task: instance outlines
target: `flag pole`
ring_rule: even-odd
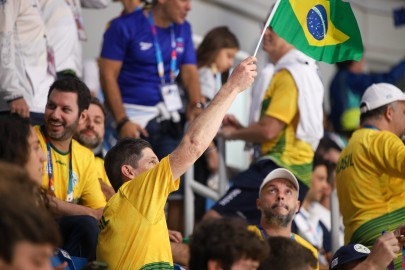
[[[258,51],[263,38],[266,30],[269,25],[271,20],[272,20],[276,10],[277,10],[278,6],[280,2],[280,0],[277,0],[266,22],[263,29],[259,40],[255,50],[253,56],[256,57]]]

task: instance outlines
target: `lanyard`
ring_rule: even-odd
[[[52,192],[55,192],[54,181],[53,172],[53,168],[51,152],[51,143],[49,139],[46,135],[44,126],[41,127],[42,131],[42,132],[45,136],[47,151],[47,157],[48,161],[47,165],[47,169],[49,181],[49,187]],[[66,202],[73,202],[73,180],[72,159],[72,143],[71,141],[69,148],[69,155],[70,153],[69,162],[69,178],[67,196]]]
[[[267,233],[263,228],[261,225],[256,225],[260,232],[264,240],[265,239],[266,239],[270,237]],[[295,241],[296,240],[294,234],[291,233],[290,236],[291,239]]]
[[[154,21],[152,11],[150,11],[149,14],[149,21],[154,38],[154,42],[157,64],[158,74],[160,78],[162,86],[163,85],[165,84],[164,67],[164,66],[161,49],[158,40],[157,33],[157,29],[154,23]],[[175,83],[174,82],[176,75],[176,68],[177,58],[176,43],[173,23],[170,24],[171,36],[171,45],[172,49],[171,56],[170,71],[170,75],[171,83]]]

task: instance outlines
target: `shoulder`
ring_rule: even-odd
[[[247,231],[248,230],[255,233],[261,240],[264,240],[259,229],[256,225],[250,225],[247,227]]]
[[[72,145],[73,157],[75,156],[82,159],[86,159],[91,158],[93,161],[94,159],[94,153],[86,147],[81,145],[81,144],[74,139],[72,139]]]
[[[319,253],[318,252],[316,248],[311,244],[300,236],[296,234],[293,234],[296,241],[296,242],[305,247],[309,249],[315,254]]]
[[[134,28],[138,25],[139,25],[141,21],[145,20],[145,18],[146,18],[141,10],[140,10],[124,15],[116,17],[116,18],[110,21],[109,28]]]
[[[191,35],[191,24],[187,21],[185,21],[181,24],[175,24],[174,27],[176,32],[180,32],[184,34]]]

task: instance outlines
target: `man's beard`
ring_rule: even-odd
[[[279,227],[289,227],[293,219],[296,212],[296,207],[293,207],[291,210],[287,205],[279,203],[275,203],[269,208],[264,209],[263,214],[265,220],[267,224],[270,224]],[[288,210],[288,213],[284,215],[282,214],[277,214],[273,213],[273,209],[280,206],[283,207],[287,210]]]
[[[94,131],[94,130],[85,128],[87,129],[85,129],[80,131],[77,135],[77,139],[79,142],[81,144],[86,147],[90,149],[94,149],[98,147],[101,144],[102,140],[99,134]],[[92,138],[86,135],[85,132],[87,132],[90,131],[96,136]]]
[[[62,125],[64,129],[62,133],[56,133],[52,132],[50,127],[47,130],[48,136],[52,139],[56,141],[64,141],[69,139],[72,138],[74,133],[77,129],[78,124],[79,120],[77,119],[74,123],[70,125],[66,125],[63,121],[49,119],[46,125],[49,126],[52,124],[50,123],[57,123]]]

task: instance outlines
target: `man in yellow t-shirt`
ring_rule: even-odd
[[[117,192],[108,202],[99,225],[101,230],[98,241],[97,252],[97,260],[106,262],[110,270],[117,269],[172,269],[173,265],[172,255],[164,210],[164,206],[169,194],[179,188],[179,177],[188,170],[206,149],[217,133],[223,118],[226,112],[238,94],[251,85],[256,74],[255,57],[249,57],[238,65],[207,108],[195,119],[191,123],[178,147],[174,151],[159,162],[158,158],[146,141],[139,139],[129,139],[119,143],[106,154],[106,170],[112,185]]]
[[[105,110],[103,106],[97,98],[92,96],[91,98],[89,107],[87,111],[87,121],[83,121],[82,123],[79,123],[76,131],[74,137],[78,142],[92,151],[95,155],[95,159],[97,170],[98,177],[103,193],[108,201],[115,193],[107,176],[104,168],[103,151],[103,140],[105,132],[105,122],[106,117]]]
[[[298,181],[294,175],[289,171],[283,168],[278,168],[269,173],[263,181],[259,189],[259,197],[256,202],[257,208],[261,212],[261,216],[259,225],[250,225],[248,229],[255,232],[259,238],[263,240],[273,236],[279,236],[291,238],[311,251],[318,262],[318,250],[308,242],[298,235],[291,232],[291,224],[300,205],[300,201],[298,199],[300,188]]]
[[[62,248],[68,251],[70,255],[84,257],[94,260],[98,231],[97,223],[101,215],[106,202],[98,181],[93,153],[71,138],[78,124],[86,120],[90,97],[90,92],[86,85],[78,79],[69,77],[57,80],[50,86],[45,113],[45,125],[41,127],[35,127],[43,150],[47,159],[45,163],[46,172],[43,177],[42,187],[50,193],[52,212],[56,214],[64,241]]]
[[[234,140],[242,140],[260,146],[260,152],[256,160],[251,164],[249,168],[232,179],[233,185],[223,197],[207,212],[206,217],[231,216],[238,216],[244,218],[251,224],[257,224],[260,219],[260,213],[255,206],[259,186],[268,173],[277,168],[286,168],[295,174],[299,182],[301,192],[299,200],[303,201],[311,180],[312,164],[315,149],[320,139],[323,135],[322,108],[323,86],[318,74],[315,61],[300,52],[280,37],[269,27],[265,33],[263,47],[275,65],[275,72],[263,99],[260,120],[245,127],[233,116],[226,117],[220,133],[225,139]],[[312,100],[306,100],[309,96]]]
[[[336,184],[339,202],[345,228],[345,244],[352,243],[358,243],[368,246],[372,246],[375,240],[380,236],[382,231],[391,231],[404,222],[405,210],[405,147],[401,139],[405,133],[405,96],[400,89],[390,84],[380,83],[369,87],[363,95],[360,108],[361,112],[361,128],[354,132],[347,146],[341,154],[337,166]],[[400,269],[400,257],[396,262],[396,269]]]

